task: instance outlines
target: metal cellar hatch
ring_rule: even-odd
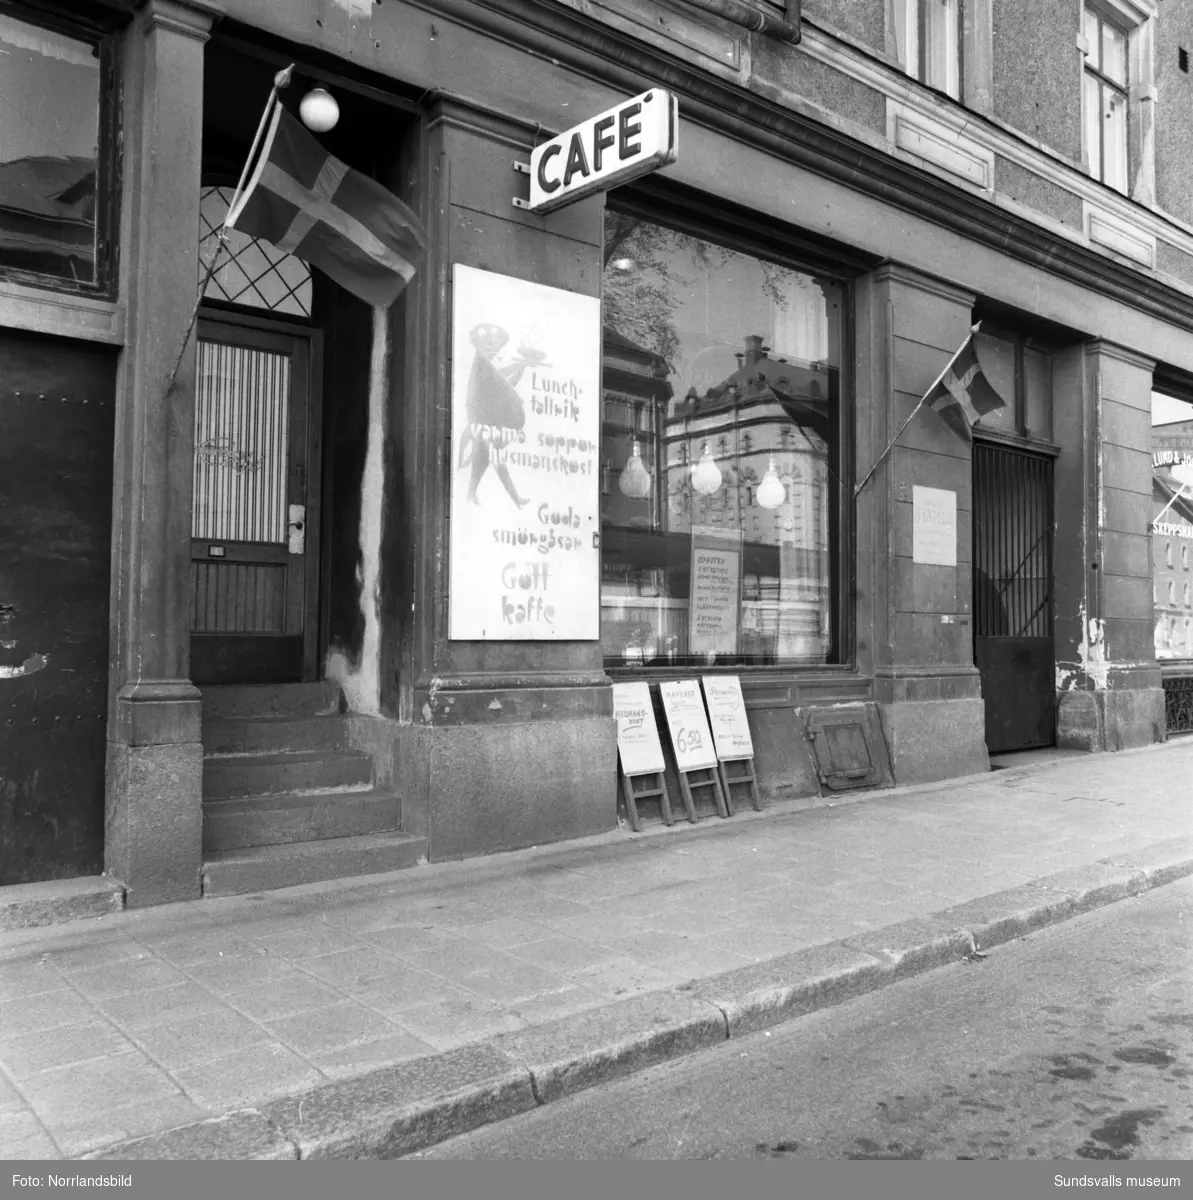
[[[872,705],[855,705],[806,710],[806,726],[817,771],[824,787],[832,792],[890,785],[891,775],[889,761],[876,707]]]

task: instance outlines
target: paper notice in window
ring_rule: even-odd
[[[689,605],[689,654],[712,656],[737,654],[741,605],[741,533],[708,528],[694,527],[692,531],[691,578]]]

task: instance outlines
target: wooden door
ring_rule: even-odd
[[[113,348],[8,329],[0,330],[0,690],[0,886],[100,873],[104,859],[104,793],[109,643],[109,609],[116,356]]]
[[[200,319],[196,374],[192,567],[191,678],[198,684],[295,682],[317,678],[319,416],[317,381],[318,334],[279,322],[223,314]]]
[[[1046,456],[975,441],[973,452],[973,578],[974,650],[985,704],[987,749],[992,753],[1052,745],[1055,740],[1055,668],[1052,603],[1052,460]]]

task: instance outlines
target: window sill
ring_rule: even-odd
[[[125,338],[125,307],[117,302],[21,285],[0,279],[0,326],[123,346]]]

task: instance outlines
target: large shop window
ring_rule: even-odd
[[[1193,403],[1157,392],[1152,392],[1152,454],[1153,460],[1152,511],[1152,545],[1155,653],[1159,660],[1193,659],[1193,605],[1191,599],[1190,547],[1193,542]]]
[[[24,19],[24,11],[1,5],[0,10],[0,274],[19,281],[92,289],[104,283],[107,180],[102,169],[108,69],[105,38],[65,32]]]
[[[609,211],[605,229],[602,469],[602,641],[607,666],[802,665],[841,661],[835,614],[840,460],[840,376],[844,285],[623,213]]]

